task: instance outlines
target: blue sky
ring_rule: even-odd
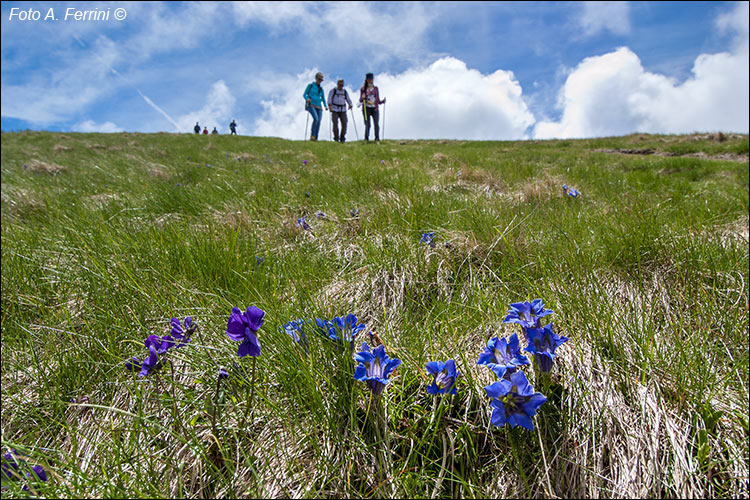
[[[387,138],[508,139],[603,136],[634,133],[748,132],[748,2],[301,2],[2,2],[2,130],[189,132],[196,121],[226,134],[229,121],[236,119],[240,134],[303,139],[305,127],[302,92],[318,70],[324,72],[326,93],[340,76],[355,99],[366,72],[373,72],[382,96],[388,98],[385,114]],[[67,9],[110,13],[107,20],[64,19]],[[40,20],[23,19],[28,11],[39,13]],[[124,20],[114,19],[117,8],[125,11]],[[58,20],[43,19],[52,13]]]

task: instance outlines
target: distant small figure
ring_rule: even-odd
[[[204,127],[203,131],[203,135],[208,135],[208,132],[207,127]]]
[[[212,134],[218,134],[218,131],[216,127],[214,127],[211,133]]]
[[[195,134],[200,134],[201,130],[201,128],[198,122],[196,122],[194,129]]]
[[[232,121],[229,126],[231,131],[231,134],[229,135],[237,135],[236,130],[237,125],[234,119]]]

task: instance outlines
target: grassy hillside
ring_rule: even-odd
[[[27,464],[2,482],[4,498],[36,494],[48,497],[606,497],[748,497],[748,489],[748,135],[634,136],[588,140],[505,142],[417,141],[335,144],[244,137],[155,134],[71,134],[24,132],[2,134],[2,446]],[[533,429],[492,425],[493,408],[484,387],[499,379],[477,360],[489,340],[517,334],[526,348],[520,324],[504,322],[511,304],[537,299],[554,312],[541,321],[569,339],[557,349],[553,370],[545,374],[535,362],[520,369],[546,400],[532,419]],[[189,317],[199,327],[189,344],[158,355],[161,367],[142,377],[124,367],[127,360],[147,357],[145,338],[170,334],[170,319]],[[376,332],[388,356],[402,360],[380,397],[354,378],[361,342],[377,343],[369,333]],[[226,334],[233,306],[244,312],[252,305],[264,310],[259,357],[237,357],[239,344]],[[350,315],[367,327],[356,336],[354,352],[316,332],[316,320]],[[431,395],[427,362],[454,359],[459,373],[455,395]],[[305,342],[296,342],[283,326],[300,319]],[[47,482],[22,478],[30,465],[42,465]],[[562,192],[563,183],[581,192],[576,199]],[[433,244],[423,243],[423,234],[433,232]]]

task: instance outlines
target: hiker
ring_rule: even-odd
[[[352,109],[353,106],[347,91],[344,87],[344,79],[337,79],[337,86],[330,90],[328,97],[328,102],[330,107],[333,130],[333,141],[344,143],[347,127],[348,120],[347,115],[347,102],[348,104],[348,109]],[[339,128],[338,123],[340,119],[341,123],[341,132],[339,135]]]
[[[194,129],[195,134],[200,134],[201,128],[197,121],[196,123]]]
[[[203,135],[208,135],[208,132],[207,127],[204,127],[203,131]]]
[[[374,77],[372,73],[367,73],[364,83],[360,90],[360,96],[359,101],[363,107],[363,114],[365,125],[365,140],[369,142],[370,118],[374,120],[374,137],[375,141],[379,141],[379,113],[378,106],[386,102],[385,98],[381,101],[379,95],[378,87],[373,84]]]
[[[232,121],[229,126],[231,131],[231,134],[229,135],[237,135],[236,130],[237,124],[236,126],[235,120],[232,120]]]
[[[218,134],[218,131],[216,127],[214,127],[211,133],[212,134]]]
[[[320,126],[322,118],[322,112],[321,103],[328,112],[328,107],[325,100],[324,92],[321,86],[323,79],[323,74],[319,71],[315,76],[315,81],[308,85],[303,95],[306,101],[306,110],[313,116],[310,141],[317,141]]]

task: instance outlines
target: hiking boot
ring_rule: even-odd
[[[310,140],[311,141],[317,141],[317,138],[316,137],[311,135]]]
[[[343,143],[341,144],[345,143],[345,138],[342,137],[340,140],[340,143]]]

